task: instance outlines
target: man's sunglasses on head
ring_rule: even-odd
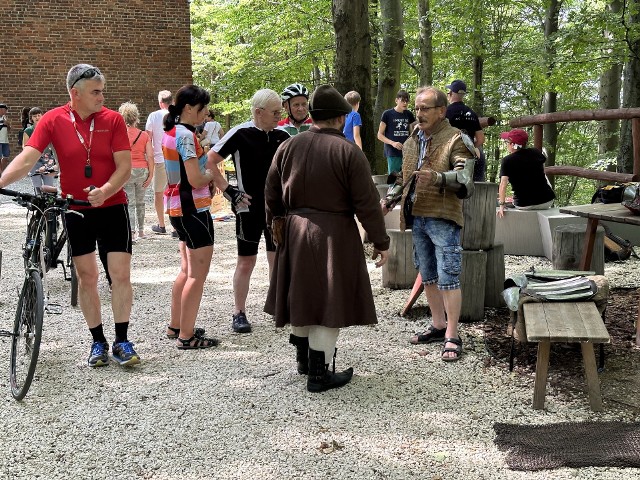
[[[92,67],[87,69],[79,76],[76,79],[72,84],[70,88],[73,88],[77,82],[83,79],[88,79],[101,75],[101,73],[99,69],[95,67]]]

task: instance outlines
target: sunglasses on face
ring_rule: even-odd
[[[79,76],[76,79],[72,84],[70,88],[73,88],[77,82],[83,79],[88,79],[101,75],[100,69],[93,67],[87,69]]]

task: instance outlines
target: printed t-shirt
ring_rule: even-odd
[[[204,174],[206,162],[206,156],[196,136],[195,129],[191,126],[178,123],[175,127],[165,133],[162,142],[168,185],[164,193],[164,200],[165,212],[172,217],[178,217],[196,212],[207,211],[211,204],[211,196],[208,185],[194,189],[188,181],[184,165],[185,161],[197,161],[200,171]]]
[[[383,112],[381,120],[386,125],[384,133],[385,137],[395,142],[399,142],[403,144],[408,138],[410,133],[409,130],[410,125],[415,121],[415,117],[411,111],[407,110],[398,113],[395,109],[390,109]],[[390,145],[385,143],[384,146],[384,153],[385,157],[402,157],[402,151],[395,148]]]
[[[107,182],[116,169],[116,165],[113,156],[115,152],[131,150],[124,120],[120,114],[104,107],[98,112],[82,120],[77,112],[73,112],[76,122],[75,128],[70,116],[71,110],[69,104],[47,111],[42,117],[27,144],[41,152],[45,150],[49,144],[52,144],[57,154],[60,171],[60,185],[64,195],[72,195],[77,200],[87,200],[87,193],[82,190],[93,185],[99,187]],[[78,133],[84,137],[87,146],[90,138],[90,127],[93,120],[94,124],[93,138],[91,142],[90,159],[92,174],[90,178],[85,177],[85,167],[87,163],[87,151],[78,138]],[[123,188],[107,199],[101,207],[128,203]],[[75,209],[90,208],[71,206]]]

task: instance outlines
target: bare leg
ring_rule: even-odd
[[[462,297],[460,288],[453,290],[445,290],[441,291],[442,296],[447,314],[447,328],[445,336],[448,338],[459,338],[458,331],[458,325],[460,314]],[[446,357],[453,358],[457,355],[453,352],[446,352],[443,356]],[[452,343],[447,343],[443,346],[446,348],[454,348],[457,346]]]
[[[252,256],[238,256],[236,268],[233,279],[234,299],[235,304],[234,313],[235,315],[241,311],[246,311],[246,300],[249,292],[250,278],[256,263],[257,255]]]
[[[157,215],[158,221],[158,225],[161,227],[165,227],[164,207],[163,200],[163,192],[154,192],[154,204]]]
[[[88,327],[93,328],[101,324],[101,305],[97,287],[98,281],[98,272],[95,252],[87,254],[73,257],[74,263],[78,278],[78,297],[80,307]]]
[[[109,273],[112,280],[112,309],[115,323],[129,322],[132,305],[132,289],[130,277],[131,254],[124,252],[108,252],[107,259]]]
[[[437,288],[437,284],[427,284],[424,289],[425,293],[432,315],[432,321],[434,328],[439,329],[445,328],[447,325],[447,316],[445,313],[445,302],[442,293],[444,293]]]
[[[181,241],[179,243],[180,257],[181,261],[180,270],[173,284],[172,290],[171,311],[170,327],[178,329],[181,327],[182,295],[188,274],[188,261],[186,253],[186,247],[185,242]],[[189,338],[192,336],[190,335],[184,338]]]
[[[183,245],[180,247],[186,251],[187,263],[187,273],[181,297],[180,328],[180,338],[185,339],[191,338],[194,334],[194,329],[197,315],[202,297],[204,285],[209,270],[213,252],[213,246],[203,247],[196,249],[189,249]]]

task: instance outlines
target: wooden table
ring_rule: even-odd
[[[538,347],[533,404],[533,409],[543,409],[544,405],[549,362],[550,344],[555,342],[572,343],[580,343],[582,352],[589,402],[593,411],[602,411],[602,401],[593,345],[595,343],[609,343],[609,337],[599,312],[594,302],[541,302],[523,304],[527,341],[532,342],[538,342]]]
[[[580,265],[580,270],[586,270],[590,267],[598,222],[601,220],[618,223],[640,226],[640,217],[633,214],[626,208],[619,203],[605,204],[598,203],[585,205],[563,207],[558,210],[562,213],[565,213],[587,218],[587,226],[585,234],[585,240]],[[636,345],[640,346],[640,304],[638,310],[638,317],[636,323]]]

